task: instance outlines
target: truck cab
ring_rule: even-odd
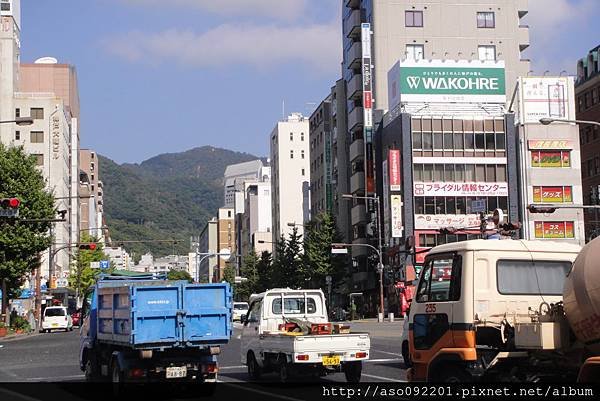
[[[426,257],[415,296],[412,303],[409,321],[409,351],[413,366],[408,372],[409,381],[465,382],[492,377],[496,380],[514,380],[509,369],[517,358],[528,358],[530,354],[519,349],[515,343],[515,331],[532,321],[532,316],[540,316],[553,305],[560,303],[566,276],[581,247],[572,244],[542,241],[508,240],[474,240],[442,245],[432,249]]]

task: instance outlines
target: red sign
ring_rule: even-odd
[[[363,95],[364,99],[364,103],[363,104],[365,109],[369,109],[372,108],[372,92],[370,91],[364,91]]]
[[[391,191],[401,191],[400,165],[400,150],[389,150],[388,158],[389,174],[390,187]]]

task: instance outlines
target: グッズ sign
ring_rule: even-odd
[[[414,195],[417,196],[508,196],[508,184],[504,182],[489,183],[485,182],[457,183],[432,182],[430,183],[414,183]]]
[[[544,186],[533,186],[533,202],[540,203],[573,203],[572,186],[566,186],[564,187],[560,186],[556,187]]]
[[[396,63],[388,73],[388,89],[390,100],[390,111],[402,102],[475,102],[506,103],[505,65],[503,61],[493,62],[458,60],[460,61],[444,60],[406,60]]]

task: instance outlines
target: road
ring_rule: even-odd
[[[83,382],[84,377],[78,366],[79,332],[75,330],[71,332],[59,332],[47,334],[36,334],[23,338],[0,341],[0,382]],[[382,382],[405,381],[405,369],[402,361],[400,339],[402,332],[402,321],[380,323],[370,321],[351,323],[352,331],[369,332],[371,336],[371,349],[370,360],[364,364],[362,382]],[[233,335],[229,344],[223,347],[219,360],[219,381],[233,384],[247,382],[246,367],[240,364],[240,325],[235,322]],[[276,393],[280,390],[268,386],[270,382],[277,382],[277,374],[268,374],[263,377],[256,387],[267,393]],[[340,373],[324,377],[320,383],[345,382],[344,374]],[[80,400],[79,395],[66,397],[58,393],[62,400]],[[1,388],[0,390],[0,401],[4,400]],[[23,385],[17,389],[24,389]]]

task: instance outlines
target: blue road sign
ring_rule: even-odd
[[[100,269],[108,269],[110,266],[110,262],[106,260],[103,260],[99,262],[100,264]]]

